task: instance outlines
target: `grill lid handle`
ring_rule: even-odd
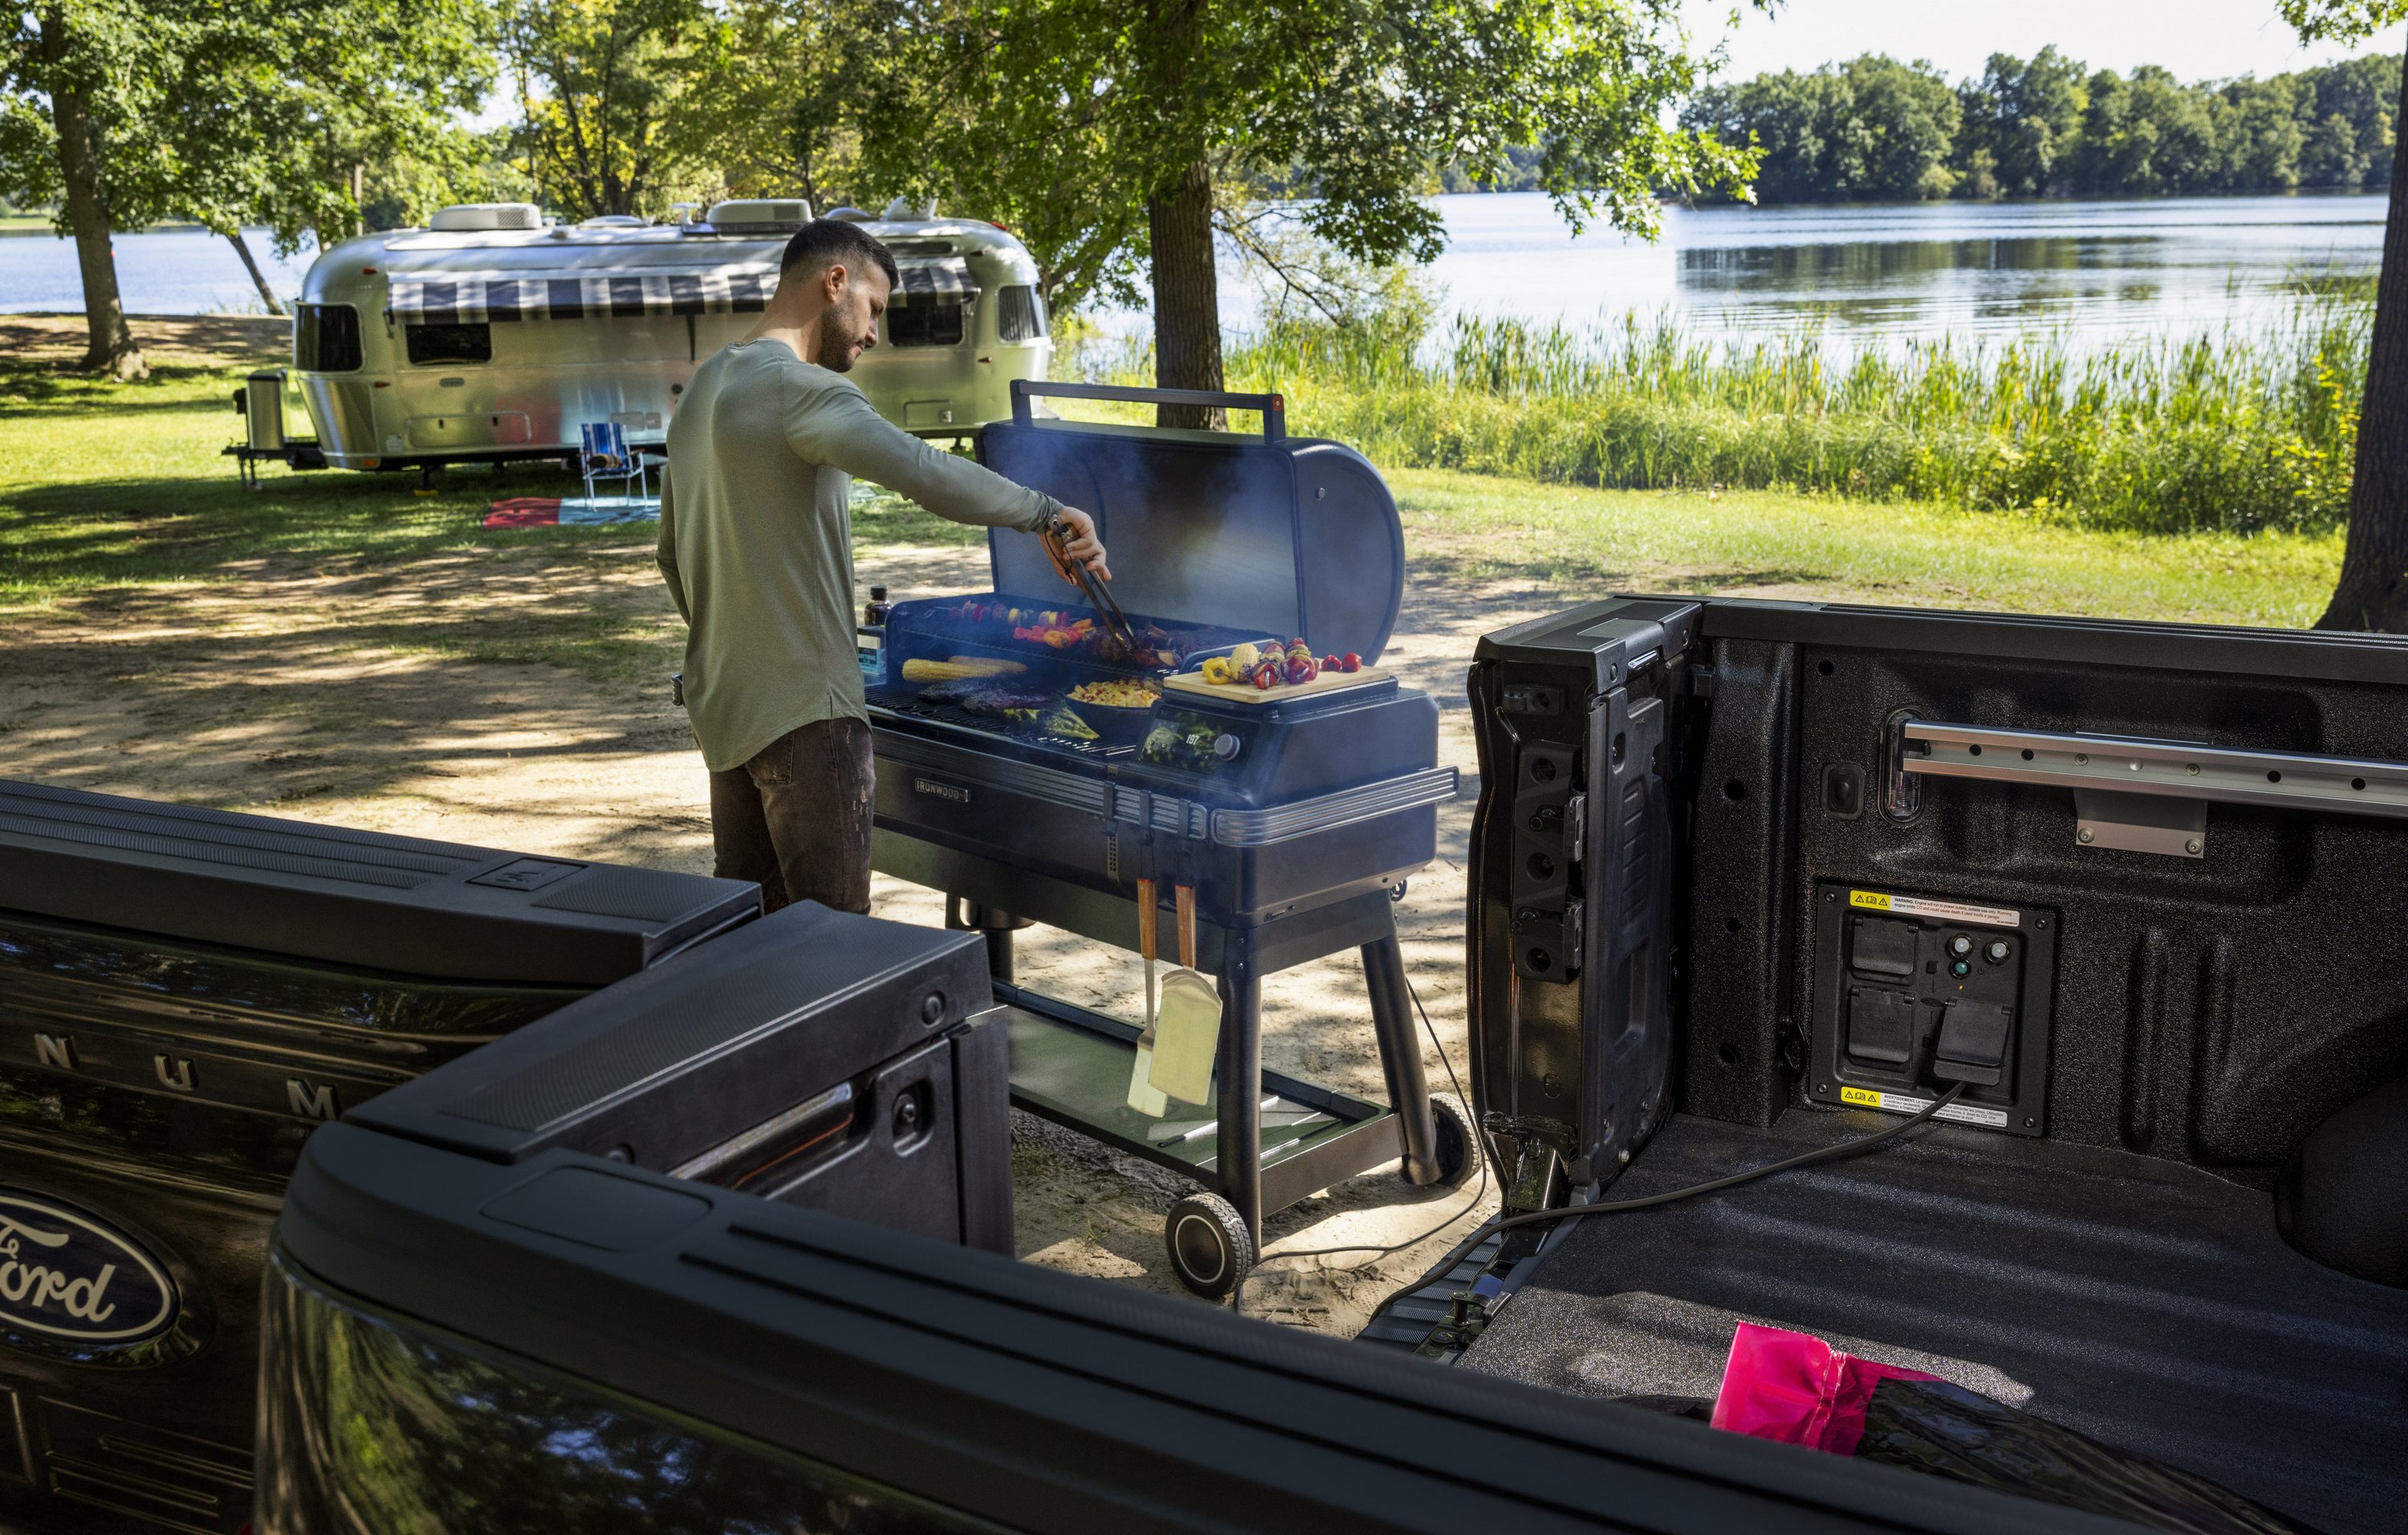
[[[1260,411],[1262,418],[1262,435],[1267,442],[1285,439],[1283,395],[1277,394],[1247,394],[1210,391],[1053,382],[1016,379],[1011,381],[1013,422],[1023,427],[1033,424],[1031,396],[1159,404],[1181,404]]]

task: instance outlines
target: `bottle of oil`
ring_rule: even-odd
[[[870,589],[870,599],[864,610],[864,621],[857,628],[857,655],[865,686],[877,686],[886,681],[884,638],[891,604],[887,599],[887,587],[874,584]]]

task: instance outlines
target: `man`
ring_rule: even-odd
[[[768,911],[803,898],[858,913],[868,910],[872,772],[870,739],[856,653],[849,495],[853,475],[880,483],[955,522],[1036,532],[1059,514],[1071,555],[1108,579],[1104,551],[1086,514],[905,434],[877,415],[858,388],[841,376],[876,342],[878,323],[899,274],[887,249],[853,224],[823,219],[805,226],[786,247],[776,295],[749,335],[702,364],[683,394],[668,434],[669,467],[664,472],[657,560],[689,631],[683,680],[690,723],[709,770],[716,873],[760,882]]]

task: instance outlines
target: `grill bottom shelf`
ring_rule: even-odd
[[[1015,1105],[1125,1152],[1196,1179],[1207,1188],[1219,1187],[1214,1105],[1194,1106],[1174,1101],[1163,1119],[1149,1118],[1125,1104],[1140,1028],[1122,1020],[998,983],[997,1000],[1009,1006],[1011,1097]],[[1260,1133],[1263,1214],[1283,1210],[1323,1188],[1396,1159],[1403,1153],[1398,1117],[1390,1108],[1267,1070],[1261,1076],[1263,1123]],[[1156,1128],[1168,1125],[1200,1131],[1189,1138],[1165,1144]]]

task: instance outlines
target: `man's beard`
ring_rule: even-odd
[[[837,316],[832,312],[823,320],[823,329],[814,362],[825,369],[841,374],[849,371],[855,362],[853,341],[857,333],[834,326],[831,323]]]

